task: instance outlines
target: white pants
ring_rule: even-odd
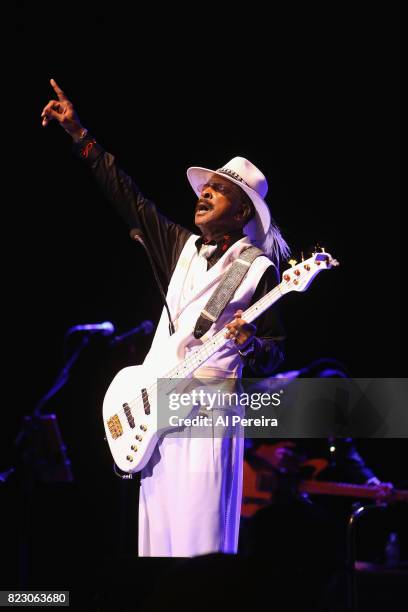
[[[162,437],[149,462],[142,472],[139,507],[139,556],[158,556],[181,557],[201,555],[213,552],[236,553],[238,545],[239,523],[242,492],[242,473],[244,441],[241,425],[226,427],[223,437],[212,436],[209,430],[210,437],[192,437],[192,428],[186,428],[176,437],[166,435]],[[219,410],[213,412],[213,420]]]

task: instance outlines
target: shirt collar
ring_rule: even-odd
[[[215,249],[208,249],[208,251],[214,252],[219,250],[222,254],[233,244],[244,237],[242,232],[232,232],[224,234],[209,242],[205,243],[203,237],[201,236],[197,239],[195,243],[197,250],[199,253],[203,245],[211,247],[211,246],[215,246]]]

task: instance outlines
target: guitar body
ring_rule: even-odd
[[[308,478],[315,479],[328,467],[328,461],[323,458],[314,458],[299,462],[299,473],[290,475],[280,473],[273,466],[273,459],[276,445],[262,444],[256,450],[244,460],[243,471],[243,497],[241,509],[241,515],[246,518],[251,517],[261,508],[282,499],[293,500],[301,489],[301,473],[307,472]]]
[[[105,395],[102,411],[106,436],[113,458],[117,466],[124,472],[132,473],[141,470],[147,463],[160,436],[165,430],[157,430],[157,379],[166,377],[169,365],[179,363],[185,352],[185,348],[191,337],[175,332],[161,348],[160,353],[153,355],[149,354],[143,365],[126,367],[119,371],[112,381]]]
[[[111,383],[106,393],[103,404],[103,417],[106,435],[113,458],[117,466],[124,472],[133,472],[143,469],[150,457],[158,440],[158,433],[155,427],[157,420],[156,393],[148,395],[148,410],[146,411],[140,407],[137,411],[132,410],[131,417],[127,417],[125,410],[133,398],[142,397],[142,389],[147,389],[154,379],[153,374],[148,367],[143,365],[128,367],[120,370]]]

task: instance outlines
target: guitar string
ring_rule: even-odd
[[[183,367],[188,373],[194,371],[228,342],[232,339],[225,337],[225,329],[223,328],[218,332],[208,341],[210,345],[204,351],[205,345],[198,351],[183,361],[188,365]],[[244,312],[242,316],[247,318],[254,313],[277,294],[279,298],[283,295],[281,288],[281,283]],[[140,408],[144,413],[143,397],[139,396],[128,402],[128,406],[131,407],[136,416]],[[173,378],[182,379],[183,377],[179,376],[180,362],[172,370],[168,372],[166,377],[163,377],[163,380],[169,379],[171,385],[174,387]],[[153,392],[158,385],[155,383],[145,390]],[[205,359],[200,359],[199,355],[207,352]],[[275,300],[272,304],[268,304],[264,311],[273,305],[277,300]],[[125,410],[121,409],[115,414],[122,414]],[[263,313],[258,313],[252,320],[254,320]],[[213,351],[213,346],[218,344],[217,348]]]
[[[192,371],[196,369],[205,362],[225,344],[232,339],[225,337],[226,330],[223,328],[213,336],[208,342],[212,345],[217,344],[221,341],[220,345],[213,351],[211,346],[211,351],[205,359],[199,359],[197,353],[205,354],[205,344],[194,354],[189,356],[183,362],[188,365],[183,367],[189,372],[191,367],[196,366]],[[144,413],[143,395],[139,395],[126,403],[131,408],[132,416],[136,416],[139,411]],[[279,285],[272,290],[243,313],[243,316],[249,316],[251,310],[255,311],[261,307],[261,302],[269,301],[272,293],[276,293],[282,295]],[[174,378],[182,380],[183,377],[178,376],[182,361],[174,367],[161,379],[171,381],[172,386]],[[154,392],[157,386],[157,381],[150,386],[146,388],[147,394]],[[122,406],[113,416],[120,416],[126,412]],[[210,350],[210,346],[206,350]],[[273,305],[272,303],[269,307]]]
[[[192,372],[205,362],[226,343],[232,339],[225,337],[225,329],[223,328],[210,339],[210,344],[218,343],[219,340],[224,340],[217,349],[209,354],[206,359],[201,361],[197,364],[197,354],[205,351],[205,344],[194,354],[185,359],[184,362],[189,364],[183,368],[189,370],[188,366],[192,366],[196,365]],[[250,315],[271,299],[273,293],[281,297],[286,293],[281,292],[282,281],[278,285],[245,311],[242,316],[246,316]],[[143,395],[139,395],[126,403],[131,410],[131,416],[136,417],[139,412],[145,413],[143,399]],[[172,381],[175,378],[182,378],[179,376],[169,376],[174,372],[179,375],[178,371],[182,362],[180,362],[163,377],[163,381],[167,379]],[[146,388],[146,392],[151,394],[157,388],[157,381],[150,386]],[[111,416],[121,416],[125,414],[125,408],[122,407]],[[304,276],[308,276],[308,273],[301,271],[299,275],[295,280],[302,280]],[[265,311],[274,304],[276,300],[266,308]],[[263,313],[261,312],[252,320],[254,320]],[[284,284],[285,288],[288,287],[288,284]],[[321,270],[326,269],[321,267]],[[292,271],[289,268],[288,272]]]
[[[205,345],[196,353],[184,360],[184,363],[189,362],[187,366],[196,366],[192,371],[196,369],[216,352],[231,339],[225,337],[224,327],[212,337],[210,342],[212,345],[220,340],[224,341],[220,345],[216,350],[211,352],[206,358],[197,364],[197,353],[204,352]],[[278,285],[245,311],[242,316],[247,317],[260,308],[273,297],[272,294],[276,294],[280,297],[284,295],[281,290],[282,282]],[[131,410],[131,414],[134,418],[140,412],[145,415],[143,395],[139,395],[131,400],[127,404]],[[177,364],[173,369],[167,372],[167,376],[163,377],[163,380],[169,379],[173,385],[173,378],[182,378],[177,375],[180,364]],[[157,386],[157,381],[150,386],[146,388],[146,392],[153,393]],[[125,414],[125,410],[122,406],[113,416],[121,416]],[[302,271],[296,280],[300,280],[305,276],[309,275]],[[276,301],[268,306],[265,310],[272,306]],[[175,371],[176,375],[170,376]]]

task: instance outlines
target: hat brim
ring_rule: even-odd
[[[257,192],[247,185],[221,172],[200,167],[189,167],[187,170],[187,177],[196,195],[200,195],[202,186],[207,182],[211,176],[218,175],[226,179],[240,187],[248,196],[252,202],[255,208],[256,224],[249,222],[245,228],[247,228],[251,225],[256,225],[256,229],[254,239],[261,240],[265,237],[271,225],[271,214],[268,206],[265,201]]]

